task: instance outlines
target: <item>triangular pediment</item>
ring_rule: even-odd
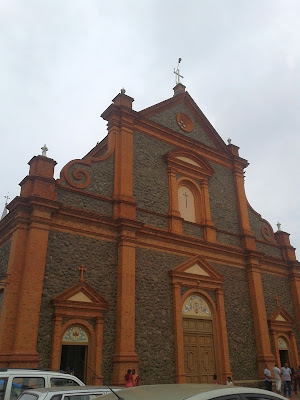
[[[280,314],[276,316],[278,317],[275,318],[276,321],[285,321],[286,323],[286,319]]]
[[[75,301],[88,302],[92,302],[92,300],[83,292],[81,291],[79,292],[74,295],[73,295],[69,298],[67,299],[70,301]]]
[[[202,276],[211,276],[197,263],[192,266],[188,268],[183,272],[187,273],[194,274]]]
[[[180,278],[195,281],[200,283],[203,282],[208,282],[212,283],[221,284],[224,280],[223,276],[216,271],[207,261],[200,256],[196,256],[182,263],[176,267],[171,271],[170,270],[170,275],[175,278]]]
[[[140,111],[141,116],[151,121],[186,137],[195,140],[204,145],[224,153],[228,154],[228,150],[227,146],[220,136],[191,97],[187,91],[176,95],[171,98],[164,101],[153,106]]]
[[[294,321],[290,316],[282,307],[278,307],[272,314],[268,319],[269,323],[270,324],[274,325],[278,324],[283,325],[281,324],[287,325],[291,325],[295,322]]]
[[[103,297],[99,294],[85,281],[80,281],[80,282],[72,286],[64,291],[53,298],[54,303],[70,302],[85,303],[92,303],[95,305],[100,305],[106,307],[108,303]]]

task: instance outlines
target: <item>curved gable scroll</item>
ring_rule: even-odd
[[[115,147],[115,135],[112,135],[107,142],[107,146],[104,146],[102,142],[96,145],[96,147],[86,156],[82,159],[76,159],[69,162],[64,166],[60,173],[60,177],[57,183],[63,184],[67,183],[72,187],[76,189],[84,189],[90,184],[91,180],[91,168],[93,163],[97,163],[102,162],[106,160],[114,153]],[[101,153],[104,149],[104,154]]]

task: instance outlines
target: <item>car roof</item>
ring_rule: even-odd
[[[16,374],[21,374],[19,373],[26,374],[37,374],[52,375],[71,376],[71,375],[64,372],[64,371],[53,370],[49,370],[29,369],[25,369],[20,368],[12,369],[0,368],[0,375],[2,375],[9,374],[7,375]]]
[[[90,392],[94,392],[104,390],[111,390],[106,386],[54,386],[56,387],[45,388],[29,389],[22,392],[22,394],[27,393],[29,394],[38,393],[58,392],[60,393],[69,392],[67,393],[76,392],[85,392],[89,391]],[[119,388],[115,387],[112,387],[113,391],[115,389],[120,389],[120,386]]]
[[[262,394],[264,393],[270,395],[270,393],[263,390],[243,387],[230,387],[225,385],[207,384],[167,384],[163,385],[147,385],[124,389],[117,392],[117,394],[125,400],[157,400],[158,398],[162,400],[181,400],[185,399],[194,400],[205,400],[220,396],[237,394],[242,393],[258,393]],[[116,400],[116,396],[112,393],[105,395],[105,399],[102,395],[100,400]],[[272,396],[276,397],[279,399],[285,399],[285,398],[272,392]]]

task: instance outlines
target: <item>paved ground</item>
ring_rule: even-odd
[[[296,396],[294,392],[292,392],[292,397],[291,398],[295,400],[300,400],[300,394],[299,391],[297,395]]]

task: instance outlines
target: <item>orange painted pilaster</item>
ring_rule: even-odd
[[[220,371],[218,375],[221,381],[224,385],[228,376],[232,376],[232,373],[230,367],[229,351],[228,344],[227,331],[225,314],[224,295],[222,289],[218,288],[216,291],[216,303],[218,323],[219,331],[217,336],[220,342],[220,352],[221,358],[220,356],[221,366]]]
[[[10,358],[12,354],[17,322],[18,312],[19,297],[21,289],[23,268],[27,245],[27,235],[28,231],[25,226],[18,226],[12,236],[10,250],[10,255],[8,263],[7,273],[8,279],[4,291],[3,301],[0,316],[0,367],[8,367],[10,364]]]
[[[233,170],[233,174],[236,191],[236,195],[238,212],[239,216],[240,228],[242,236],[243,247],[249,250],[256,250],[255,238],[250,228],[249,217],[248,212],[247,201],[245,193],[244,182],[243,168],[239,165],[235,165]]]
[[[95,332],[95,360],[93,365],[95,366],[95,374],[92,374],[92,384],[95,385],[102,385],[103,383],[102,368],[102,352],[103,330],[103,318],[98,318],[96,319]]]
[[[135,219],[135,204],[132,196],[133,192],[132,186],[133,178],[133,126],[135,117],[135,113],[132,110],[132,103],[134,99],[126,95],[122,90],[113,100],[113,103],[101,116],[108,121],[109,132],[113,132],[115,136],[114,178],[114,191],[113,195],[114,203],[113,215],[115,219],[122,218]]]
[[[168,175],[169,183],[169,202],[170,206],[169,215],[169,231],[173,233],[181,234],[182,232],[182,219],[179,211],[178,210],[178,190],[176,176],[176,172],[174,171],[169,170],[169,177]]]
[[[270,336],[271,350],[273,353],[275,358],[275,362],[279,367],[280,363],[279,352],[277,348],[277,337],[278,335],[276,331],[272,330],[270,332]]]
[[[295,316],[295,320],[299,334],[300,332],[300,270],[299,263],[294,263],[290,268],[289,280],[290,284],[291,294]]]
[[[186,383],[186,376],[184,366],[184,348],[183,337],[182,314],[182,306],[181,291],[181,287],[180,283],[173,283],[173,288],[174,310],[174,326],[175,348],[176,372],[176,383]]]
[[[120,385],[124,385],[124,376],[127,370],[134,368],[137,370],[138,364],[138,359],[135,350],[135,242],[135,233],[136,227],[122,224],[120,227],[120,238],[118,246],[118,266],[117,289],[117,307],[115,352],[113,356],[113,384]]]
[[[204,237],[206,241],[212,242],[216,242],[216,234],[213,221],[211,219],[210,207],[209,198],[208,184],[207,180],[203,180],[202,182],[201,180],[201,185],[203,196],[203,200],[205,213],[204,230]]]
[[[35,208],[32,212],[31,216],[33,220],[43,219],[44,223],[32,222],[28,234],[27,240],[26,255],[23,270],[22,284],[19,296],[18,319],[15,332],[14,342],[10,365],[13,367],[22,364],[25,366],[37,367],[39,359],[36,349],[36,344],[38,332],[40,305],[43,286],[45,264],[48,240],[49,226],[45,221],[50,219],[51,211],[40,208]]]
[[[54,318],[54,328],[52,338],[52,350],[50,362],[50,369],[59,370],[60,368],[60,361],[61,355],[60,351],[61,347],[62,331],[61,333],[62,320],[62,316],[60,315],[55,315]]]
[[[270,339],[268,329],[267,317],[260,272],[257,268],[258,261],[256,259],[252,258],[248,264],[247,268],[247,272],[250,300],[252,309],[253,319],[256,341],[258,372],[258,377],[262,379],[264,377],[263,372],[265,364],[268,363],[272,364],[275,362],[275,358],[271,351]]]
[[[296,261],[295,248],[292,247],[290,243],[289,237],[290,235],[286,232],[280,230],[274,233],[274,235],[275,239],[280,247],[281,247],[282,256],[284,260],[291,261],[293,262]]]
[[[291,357],[292,355],[291,365],[299,366],[299,360],[297,346],[295,336],[293,332],[290,332],[289,337],[292,349],[292,352]]]

